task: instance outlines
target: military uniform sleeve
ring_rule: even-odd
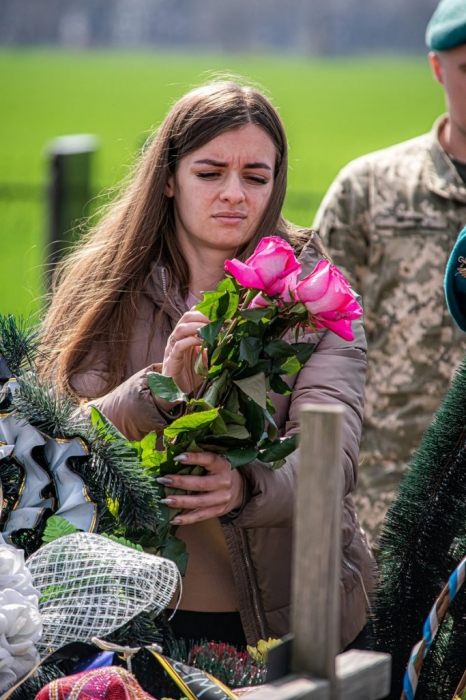
[[[313,227],[317,230],[335,265],[340,268],[358,293],[363,293],[365,273],[370,236],[370,166],[367,161],[360,159],[345,167],[336,178],[322,201],[315,218]]]

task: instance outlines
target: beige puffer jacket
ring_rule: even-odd
[[[270,394],[276,409],[275,420],[283,436],[298,431],[299,408],[304,403],[338,404],[345,407],[341,462],[344,478],[342,534],[341,601],[342,612],[341,643],[342,649],[357,636],[365,624],[373,575],[373,560],[363,532],[360,527],[350,494],[355,486],[363,409],[364,386],[366,367],[366,343],[361,319],[353,324],[355,338],[353,342],[344,341],[330,331],[319,332],[318,337],[310,335],[305,340],[318,343],[314,353],[298,374],[291,378],[292,394],[287,396]],[[221,523],[233,569],[243,627],[249,644],[255,644],[260,638],[281,637],[290,631],[291,559],[295,477],[298,455],[298,451],[289,456],[281,469],[272,472],[258,460],[240,469],[247,482],[248,499],[238,515],[222,517]],[[147,386],[147,371],[160,371],[168,336],[187,307],[180,295],[166,287],[167,275],[163,265],[153,267],[140,300],[124,377],[121,386],[94,402],[128,439],[139,439],[152,430],[160,431],[170,418],[156,403]],[[72,383],[78,395],[89,398],[101,393],[105,376],[105,357],[96,360],[91,370],[73,376]],[[303,276],[310,273],[321,256],[311,244],[301,255]],[[154,330],[154,322],[162,306],[164,310]]]

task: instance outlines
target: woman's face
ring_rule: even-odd
[[[197,150],[182,158],[178,164],[175,174],[169,177],[166,190],[167,196],[174,198],[174,211],[177,237],[183,250],[194,246],[198,251],[203,248],[222,251],[225,259],[234,254],[238,247],[251,240],[270,198],[273,187],[276,156],[275,146],[265,131],[253,124],[222,133]]]

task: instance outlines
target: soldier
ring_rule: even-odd
[[[375,542],[385,513],[408,462],[443,395],[466,347],[465,336],[452,322],[445,305],[442,284],[444,270],[458,233],[466,222],[466,0],[441,0],[427,27],[426,42],[430,49],[429,57],[434,77],[445,89],[448,113],[437,120],[431,132],[411,140],[362,157],[352,162],[340,172],[321,204],[314,223],[336,264],[343,269],[363,299],[369,354],[364,432],[361,445],[359,486],[355,494],[362,523]]]

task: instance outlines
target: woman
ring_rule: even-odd
[[[205,290],[214,289],[223,276],[224,261],[237,256],[246,260],[262,237],[275,234],[289,241],[300,255],[304,275],[312,271],[323,252],[315,233],[298,231],[281,217],[287,178],[287,144],[282,122],[268,100],[256,90],[229,82],[215,82],[187,93],[171,110],[142,156],[130,184],[97,226],[80,243],[59,269],[52,303],[45,322],[44,358],[39,371],[78,397],[91,399],[128,439],[139,439],[152,430],[160,431],[177,416],[177,407],[153,397],[147,386],[147,372],[156,370],[173,377],[182,390],[192,392],[200,381],[192,368],[201,343],[197,330],[209,320],[192,308]],[[289,630],[291,533],[297,453],[292,453],[281,470],[271,471],[258,461],[233,471],[225,458],[211,453],[186,453],[181,459],[188,465],[202,465],[205,476],[171,476],[170,486],[190,492],[170,497],[169,504],[184,511],[173,521],[180,526],[177,535],[186,541],[189,558],[180,610],[174,618],[175,633],[188,639],[205,637],[237,644],[254,644],[261,638],[284,636]],[[365,368],[365,341],[361,323],[354,323],[355,341],[348,344],[329,331],[309,340],[318,343],[315,353],[293,381],[291,397],[274,396],[276,421],[283,435],[297,430],[299,409],[303,402],[337,403],[346,406],[341,464],[345,476],[343,497],[342,616],[342,649],[364,629],[371,578],[371,556],[357,520],[350,494],[355,484],[363,404]]]

